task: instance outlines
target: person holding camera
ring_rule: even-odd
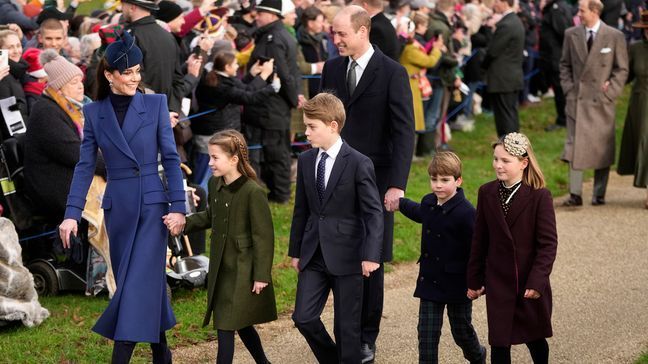
[[[290,187],[291,153],[290,137],[291,108],[297,107],[301,75],[297,63],[297,42],[286,29],[282,21],[282,0],[263,0],[256,6],[257,14],[256,22],[260,29],[256,32],[255,47],[248,64],[248,73],[244,79],[245,83],[254,78],[249,72],[257,62],[273,59],[275,71],[266,81],[271,82],[276,78],[280,79],[281,86],[279,92],[268,96],[264,103],[246,107],[243,116],[243,126],[246,138],[250,145],[262,145],[261,149],[250,150],[250,161],[270,191],[268,197],[271,202],[286,203],[290,200]]]

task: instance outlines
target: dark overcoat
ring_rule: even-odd
[[[375,168],[376,182],[381,199],[389,187],[394,187],[405,190],[407,183],[414,147],[414,120],[412,94],[409,85],[409,78],[404,67],[383,54],[380,49],[373,48],[375,51],[361,77],[353,94],[349,95],[346,80],[347,69],[350,57],[337,57],[329,60],[325,63],[322,75],[320,89],[324,92],[333,92],[345,104],[346,120],[341,134],[345,143],[371,159]],[[393,229],[393,213],[385,210],[382,255],[382,262],[392,261]]]
[[[479,191],[475,226],[467,275],[468,288],[476,290],[485,287],[490,346],[507,346],[524,343],[552,336],[551,314],[552,310],[552,294],[549,277],[555,259],[557,247],[557,238],[555,216],[551,194],[546,188],[535,190],[523,183],[513,198],[509,212],[505,217],[499,200],[498,189],[499,181],[492,181],[482,186]],[[525,299],[524,294],[526,289],[534,289],[542,295],[537,299]]]
[[[208,193],[209,208],[205,211],[188,216],[185,232],[211,228],[210,262],[208,278],[208,300],[203,325],[207,325],[213,317],[213,328],[223,330],[236,330],[252,325],[272,321],[277,318],[276,306],[271,273],[274,249],[274,236],[272,219],[265,191],[254,181],[242,176],[227,186],[221,177],[212,177],[208,184]],[[252,292],[253,281],[269,283],[259,295]]]
[[[64,217],[79,220],[86,201],[86,195],[93,176],[98,149],[102,151],[107,171],[107,184],[102,203],[110,246],[111,262],[116,281],[117,289],[108,306],[93,328],[95,332],[113,340],[158,343],[161,332],[169,329],[175,325],[175,320],[166,291],[165,266],[168,232],[161,217],[170,212],[185,213],[185,195],[179,157],[177,153],[169,118],[166,96],[157,94],[147,95],[136,93],[129,106],[121,130],[109,98],[104,99],[84,106],[85,122],[79,162],[76,166]],[[158,152],[161,159],[168,186],[166,190],[158,173]]]
[[[523,67],[525,39],[525,30],[522,22],[516,13],[509,13],[501,18],[496,25],[496,29],[488,46],[482,65],[486,72],[487,91],[490,93],[506,93],[518,91],[523,89],[524,82]]]
[[[475,215],[475,209],[469,201],[465,198],[463,189],[458,189],[456,194],[442,205],[437,205],[437,197],[433,194],[425,195],[420,204],[405,198],[400,199],[399,209],[405,216],[418,223],[422,223],[421,246],[421,252],[418,262],[420,267],[414,296],[425,300],[446,303],[466,303],[470,300],[467,298],[466,273],[471,246]]]

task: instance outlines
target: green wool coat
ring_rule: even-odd
[[[643,188],[648,187],[648,40],[644,40],[630,46],[629,51],[630,64],[629,68],[630,74],[628,81],[634,81],[624,128],[617,170],[620,175],[634,175],[633,186]]]
[[[242,176],[227,186],[221,177],[211,177],[208,186],[208,210],[190,215],[187,219],[186,233],[211,228],[210,263],[207,283],[208,287],[207,308],[202,326],[207,325],[213,317],[213,328],[223,330],[236,330],[252,325],[272,321],[277,318],[276,305],[271,274],[274,250],[274,235],[272,219],[265,191],[254,181]],[[268,286],[258,295],[252,292],[253,281],[268,282]]]

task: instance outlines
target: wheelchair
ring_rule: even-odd
[[[88,223],[83,220],[79,226],[78,238],[73,249],[76,254],[70,254],[71,250],[63,250],[57,227],[60,220],[54,217],[39,215],[38,204],[30,200],[25,191],[25,182],[23,170],[23,147],[24,134],[16,134],[0,143],[0,203],[4,216],[10,219],[15,225],[22,250],[23,263],[33,275],[35,288],[39,295],[55,295],[62,291],[86,289],[86,272],[89,247],[88,232]]]

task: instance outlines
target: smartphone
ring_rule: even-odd
[[[0,67],[7,67],[8,65],[8,52],[10,52],[6,49],[0,49]]]
[[[200,45],[199,47],[198,45],[193,48],[192,52],[197,59],[201,54],[201,50]]]

